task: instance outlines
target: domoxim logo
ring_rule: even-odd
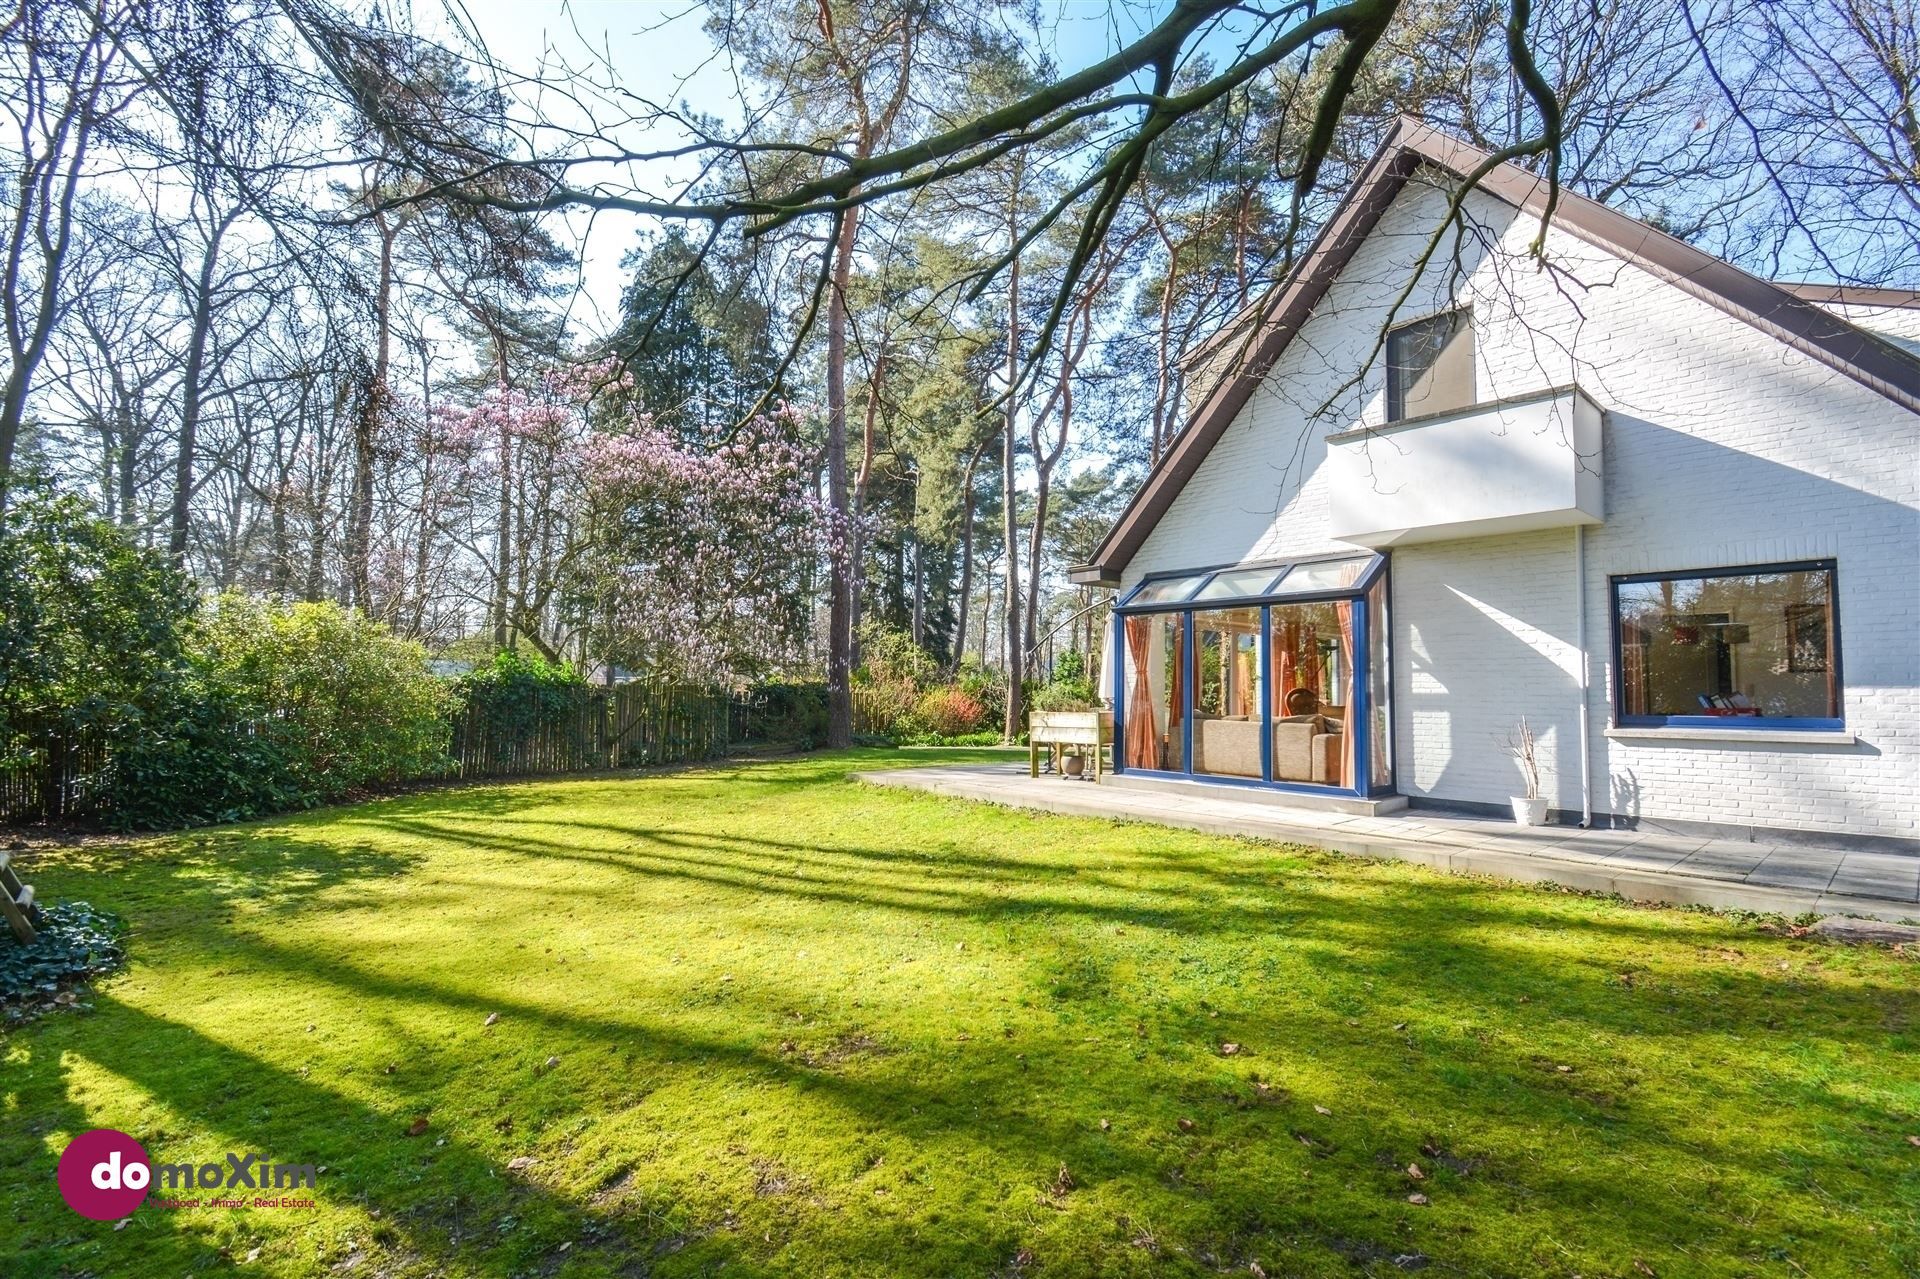
[[[130,1136],[117,1130],[99,1129],[80,1134],[64,1151],[59,1161],[57,1177],[60,1192],[70,1207],[81,1215],[97,1221],[119,1220],[133,1213],[146,1199],[151,1187],[151,1170],[146,1150]]]

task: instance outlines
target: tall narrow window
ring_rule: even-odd
[[[1390,329],[1387,341],[1387,372],[1388,420],[1392,421],[1467,408],[1476,402],[1474,344],[1470,310],[1462,307]]]

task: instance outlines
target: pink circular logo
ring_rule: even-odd
[[[97,1221],[112,1221],[129,1216],[144,1202],[150,1190],[151,1170],[148,1154],[138,1142],[121,1131],[96,1128],[80,1135],[71,1142],[59,1160],[57,1179],[63,1198],[76,1213]]]

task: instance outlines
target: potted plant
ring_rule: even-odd
[[[1510,800],[1516,823],[1528,826],[1539,826],[1546,824],[1549,800],[1542,794],[1537,739],[1524,715],[1502,744],[1502,748],[1518,762],[1526,788],[1524,796],[1512,796]]]

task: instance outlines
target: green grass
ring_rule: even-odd
[[[93,1013],[53,1016],[0,1040],[0,1275],[174,1276],[205,1271],[282,1275],[969,1275],[1396,1274],[1633,1276],[1915,1275],[1920,1267],[1920,961],[1788,935],[1777,924],[1610,901],[1149,827],[1008,811],[851,783],[851,768],[943,759],[939,752],[857,752],[651,776],[513,785],[419,795],[266,823],[39,857],[31,869],[44,895],[88,898],[131,922],[132,968],[102,984]],[[120,1232],[72,1215],[54,1192],[53,1163],[71,1135],[97,1125],[130,1131],[160,1160],[220,1160],[228,1150],[325,1165],[313,1211],[141,1209]]]

